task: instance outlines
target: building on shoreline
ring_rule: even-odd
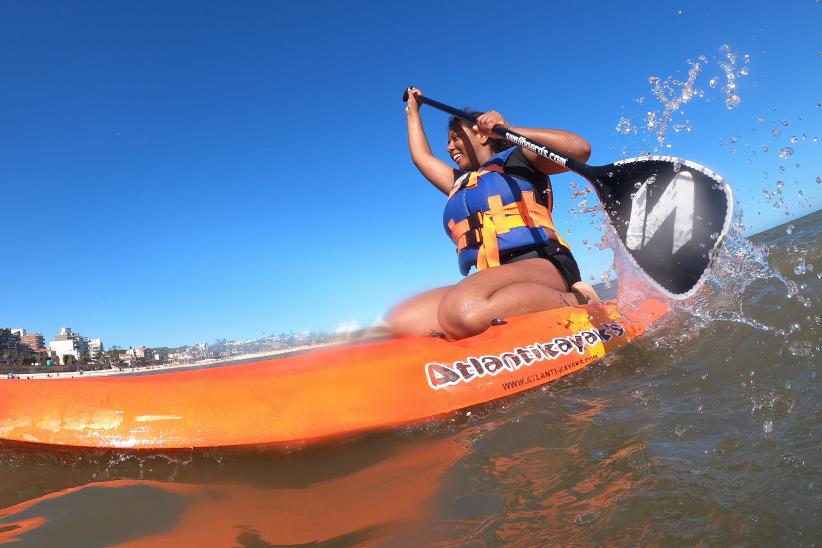
[[[88,344],[88,351],[89,359],[93,361],[98,361],[103,357],[104,347],[102,339],[97,338],[95,339],[86,339]]]
[[[62,365],[66,365],[67,360],[71,357],[76,361],[86,358],[90,360],[99,360],[103,354],[104,346],[102,339],[91,339],[74,332],[68,327],[63,327],[59,335],[55,336],[54,340],[49,342],[49,348],[57,357]]]
[[[11,330],[12,334],[16,334],[19,336],[21,343],[27,346],[36,352],[45,351],[45,347],[44,336],[40,333],[27,333],[26,329],[16,328]]]
[[[20,329],[0,328],[0,363],[8,367],[14,367],[15,365],[30,364],[36,363],[41,355],[46,353],[46,349],[36,350],[30,344],[31,338],[25,342],[21,338],[26,335],[25,330]]]

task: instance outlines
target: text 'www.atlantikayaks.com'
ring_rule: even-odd
[[[553,378],[562,373],[571,370],[596,359],[594,356],[587,356],[585,357],[557,368],[555,368],[535,374],[502,383],[503,390],[511,390],[542,381],[548,378]]]

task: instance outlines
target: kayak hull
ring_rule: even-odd
[[[240,364],[141,375],[0,381],[0,440],[78,447],[148,449],[200,448],[300,442],[418,422],[528,390],[584,368],[613,350],[637,338],[669,310],[666,302],[648,301],[625,318],[612,302],[553,310],[515,317],[479,335],[455,342],[432,337],[407,337],[355,344]]]

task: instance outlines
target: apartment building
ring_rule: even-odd
[[[79,361],[81,357],[89,355],[89,339],[71,331],[69,327],[63,327],[59,335],[55,336],[54,340],[49,342],[49,349],[53,351],[59,359],[62,364],[66,364],[66,358],[70,356]]]
[[[18,334],[21,343],[27,346],[36,352],[45,350],[45,343],[44,336],[40,333],[27,333],[26,329],[18,328],[11,330],[12,334]]]

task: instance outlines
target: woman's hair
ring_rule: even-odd
[[[513,144],[504,139],[489,139],[489,145],[496,154],[514,146]],[[470,127],[470,124],[462,119],[455,116],[450,116],[448,123],[448,130],[457,131],[462,125]],[[477,117],[485,113],[473,110],[467,107],[461,109],[466,113],[475,117]]]

